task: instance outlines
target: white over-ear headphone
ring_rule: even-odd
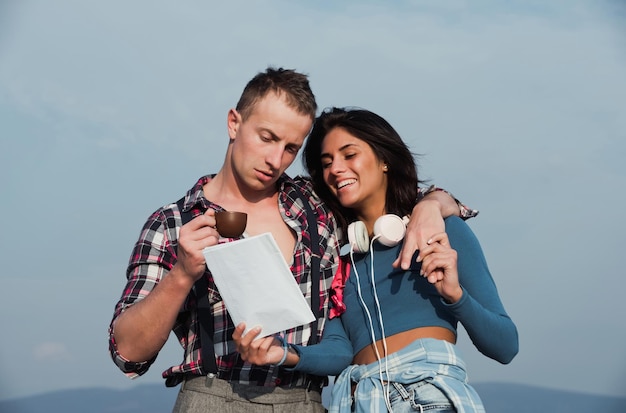
[[[372,240],[376,240],[382,244],[389,247],[397,245],[404,237],[409,219],[407,216],[402,218],[393,214],[381,215],[375,222],[374,227],[374,236]],[[368,232],[364,222],[360,221],[355,221],[349,225],[347,230],[348,234],[348,240],[354,252],[361,253],[365,253],[369,251],[370,245],[370,241]]]

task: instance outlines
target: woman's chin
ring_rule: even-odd
[[[352,198],[339,196],[337,197],[340,204],[345,208],[351,209],[355,208],[356,204],[355,205],[355,200],[351,199]]]

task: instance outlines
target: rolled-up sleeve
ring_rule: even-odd
[[[126,273],[127,281],[121,296],[115,307],[114,314],[108,329],[109,352],[113,361],[124,374],[131,378],[135,378],[146,373],[155,360],[156,356],[149,360],[136,362],[125,359],[118,351],[114,335],[114,325],[119,316],[127,309],[147,296],[174,265],[176,257],[170,239],[177,239],[176,226],[173,217],[167,217],[164,213],[164,209],[159,209],[150,216],[142,228],[140,236],[135,245],[130,258]]]

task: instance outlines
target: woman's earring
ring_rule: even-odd
[[[384,172],[387,172],[388,170],[388,165],[384,164],[383,169]]]

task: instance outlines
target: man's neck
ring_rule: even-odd
[[[257,190],[247,187],[241,183],[232,175],[220,170],[203,188],[205,198],[227,209],[232,209],[236,206],[240,209],[247,209],[264,202],[269,201],[273,202],[277,197],[278,189],[276,184],[264,190]]]

